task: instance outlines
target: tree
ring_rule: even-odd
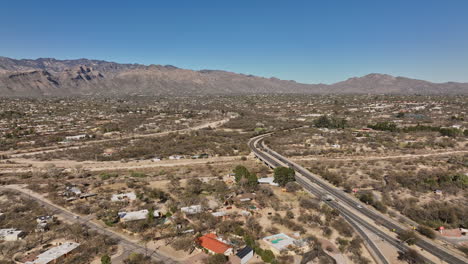
[[[276,167],[274,171],[274,182],[279,184],[280,186],[284,187],[287,183],[295,181],[295,173],[294,169],[290,168],[282,167]]]
[[[436,237],[436,233],[429,227],[421,225],[419,227],[418,225],[417,231],[421,234],[431,239],[434,239]]]
[[[202,191],[202,186],[203,182],[198,179],[189,179],[187,183],[186,190],[188,193],[192,194],[196,194],[196,195],[200,194],[203,190]]]
[[[250,174],[248,170],[245,166],[239,165],[238,166],[237,165],[233,171],[235,175],[235,179],[238,184],[242,178],[247,178],[249,174]]]
[[[399,254],[398,259],[404,261],[405,261],[410,264],[414,264],[425,263],[425,261],[423,257],[415,250],[410,248],[403,252],[399,252]]]
[[[247,175],[247,179],[248,181],[247,182],[248,186],[253,188],[257,186],[258,184],[258,179],[255,173],[249,173],[248,177]]]
[[[180,250],[188,252],[193,250],[195,246],[194,240],[190,237],[180,237],[182,238],[178,238],[171,243],[171,246],[176,250]]]
[[[235,175],[235,179],[238,184],[243,187],[255,188],[258,184],[258,179],[255,173],[250,173],[247,168],[241,165],[238,165],[233,171]]]
[[[275,260],[275,256],[273,252],[270,250],[263,250],[262,254],[261,255],[262,260],[267,263],[270,263],[274,261]]]
[[[375,130],[386,131],[395,132],[399,131],[399,129],[395,123],[387,122],[380,122],[373,125],[368,125],[368,127],[373,129]]]
[[[104,254],[101,258],[101,264],[111,264],[111,259],[109,255],[108,257],[107,253],[105,256]]]
[[[154,209],[152,209],[148,210],[148,212],[147,219],[148,223],[153,223],[154,221]]]
[[[293,193],[297,191],[301,190],[302,187],[298,184],[295,182],[288,182],[285,186],[285,187],[287,191],[287,192],[291,192]]]
[[[401,232],[398,236],[398,238],[403,242],[405,242],[409,245],[413,245],[417,242],[418,238],[416,233],[412,230],[408,230]]]
[[[320,128],[328,128],[333,129],[340,128],[342,129],[346,127],[347,125],[347,120],[334,117],[329,117],[325,115],[323,115],[314,121],[314,126]]]

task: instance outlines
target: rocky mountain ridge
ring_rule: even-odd
[[[47,96],[74,96],[85,95],[108,96],[143,95],[153,96],[162,95],[184,96],[197,95],[271,94],[441,94],[468,94],[468,83],[434,83],[402,77],[396,77],[384,74],[371,74],[361,77],[354,77],[344,81],[329,85],[323,84],[303,84],[292,81],[281,80],[273,77],[267,78],[216,70],[202,70],[198,71],[182,69],[169,65],[157,65],[123,64],[98,60],[81,59],[73,60],[60,60],[49,58],[42,58],[34,60],[25,59],[21,60],[0,57],[0,96],[26,96],[30,97]]]

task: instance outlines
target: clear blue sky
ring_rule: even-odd
[[[60,59],[88,58],[130,63],[155,64],[171,64],[182,68],[199,69],[219,69],[268,77],[274,76],[283,79],[291,79],[307,83],[330,83],[374,72],[405,76],[434,81],[459,81],[468,82],[468,0],[462,0],[341,0],[310,0],[306,1],[282,0],[205,0],[125,1],[92,1],[4,0],[0,8],[0,56],[19,58],[53,57]]]

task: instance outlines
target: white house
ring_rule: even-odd
[[[23,231],[15,229],[9,228],[11,229],[0,229],[0,240],[9,241],[15,241],[20,240],[24,237],[25,233]]]
[[[80,244],[78,243],[71,242],[67,242],[52,248],[38,255],[33,261],[29,261],[24,264],[40,264],[59,263],[63,263],[59,260],[62,260],[70,253],[80,246]]]
[[[274,186],[278,186],[280,185],[274,182],[274,178],[272,177],[267,177],[265,178],[260,178],[258,179],[258,183],[263,184],[268,184]]]
[[[218,211],[220,212],[212,212],[211,214],[215,217],[222,217],[227,215],[227,213],[223,211]]]
[[[169,159],[172,160],[178,160],[183,159],[183,156],[179,155],[173,155],[169,156]]]
[[[279,254],[280,254],[281,251],[285,250],[289,250],[290,246],[294,246],[295,239],[292,238],[283,233],[279,233],[279,234],[274,235],[263,238],[263,239],[270,247],[274,253]]]
[[[150,212],[146,209],[143,210],[130,212],[119,212],[118,214],[121,220],[121,221],[126,222],[132,221],[141,220],[147,219],[149,213]],[[153,214],[155,218],[156,217],[160,217],[161,216],[160,212],[155,210]]]
[[[202,212],[202,208],[201,205],[191,205],[193,206],[186,207],[182,207],[181,210],[183,212],[190,215],[192,214],[196,214]]]
[[[86,134],[82,134],[82,135],[71,136],[67,136],[66,135],[65,140],[69,141],[74,140],[80,140],[86,138],[87,135]]]

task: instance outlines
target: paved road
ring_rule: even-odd
[[[385,257],[373,241],[369,237],[366,233],[362,228],[362,224],[352,218],[347,214],[343,211],[339,210],[341,215],[358,233],[363,239],[366,244],[367,244],[371,254],[376,262],[380,264],[391,264]],[[324,192],[315,188],[305,179],[301,178],[296,175],[296,181],[300,184],[307,190],[318,197],[322,197],[324,194]],[[269,167],[272,168],[284,165],[279,162],[266,153],[255,153],[262,161],[266,162]],[[251,141],[250,140],[249,144],[252,150],[259,150],[255,147],[257,142]],[[333,202],[323,201],[329,204],[333,208],[338,209]]]
[[[329,205],[338,210],[345,216],[350,218],[374,233],[400,250],[405,250],[407,247],[384,232],[369,223],[353,212],[349,210],[341,204],[345,204],[351,208],[356,208],[357,204],[362,204],[358,200],[321,179],[318,175],[313,174],[297,164],[288,160],[284,157],[265,146],[262,141],[264,137],[269,135],[263,135],[250,139],[249,144],[255,155],[272,167],[279,166],[281,162],[292,168],[299,174],[312,183],[305,184],[306,181],[298,181],[310,191],[315,192],[322,197],[320,188],[327,193],[332,195],[340,203],[333,201],[329,202]],[[467,264],[468,260],[447,249],[444,248],[425,238],[421,238],[416,245],[429,252],[440,259],[451,264]],[[394,229],[398,232],[405,231],[407,228],[396,223],[391,219],[363,205],[358,211],[364,215],[390,230]],[[318,186],[319,188],[314,187],[314,185]],[[428,260],[426,262],[432,262]]]
[[[118,233],[102,227],[95,223],[90,221],[90,218],[85,218],[78,215],[48,201],[36,193],[24,189],[16,185],[14,186],[2,186],[0,189],[6,189],[21,193],[27,196],[48,208],[56,214],[60,216],[69,222],[76,223],[87,226],[89,229],[105,235],[118,241],[124,250],[123,254],[115,259],[113,259],[113,263],[123,263],[124,258],[133,252],[143,254],[147,254],[155,260],[165,263],[178,263],[178,262],[155,251],[150,250],[139,244],[130,240],[124,236]]]

